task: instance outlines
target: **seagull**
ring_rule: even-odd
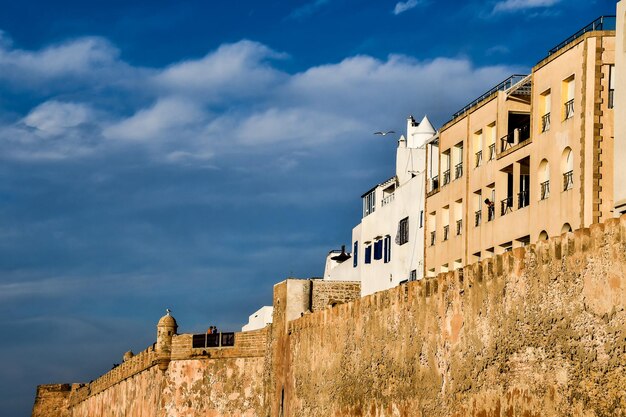
[[[382,132],[380,131],[374,132],[374,135],[378,135],[385,136],[388,134],[395,133],[395,131],[391,130],[390,131]]]
[[[171,311],[169,308],[166,308],[166,314],[169,315],[170,315]]]

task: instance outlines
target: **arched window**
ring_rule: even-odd
[[[544,230],[540,232],[538,240],[540,241],[547,240],[548,240],[549,237],[547,232]]]
[[[561,160],[561,170],[563,177],[563,192],[573,188],[573,171],[574,165],[572,148],[566,147],[563,152]]]
[[[543,159],[539,165],[538,174],[540,194],[540,200],[543,200],[549,197],[550,193],[550,175],[549,164],[547,160]]]
[[[562,227],[561,232],[561,234],[571,232],[572,230],[572,229],[569,223],[565,223]]]

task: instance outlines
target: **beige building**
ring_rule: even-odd
[[[611,74],[610,84],[609,88],[614,89],[615,103],[615,114],[620,116],[615,116],[615,161],[626,161],[626,60],[626,0],[620,0],[617,5],[616,43],[615,52],[615,65],[616,71]],[[616,163],[614,166],[614,202],[616,214],[622,213],[626,213],[626,163]]]
[[[531,74],[512,76],[458,112],[441,129],[437,138],[428,145],[425,251],[426,276],[432,276],[535,241],[613,218],[613,83],[615,56],[615,17],[601,17],[549,51],[548,56],[533,67]]]

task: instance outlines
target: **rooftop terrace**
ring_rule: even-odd
[[[609,16],[601,16],[596,19],[572,35],[567,38],[563,41],[552,48],[548,52],[548,56],[552,55],[565,46],[583,35],[588,32],[594,31],[609,30],[616,30],[616,16],[607,15]]]

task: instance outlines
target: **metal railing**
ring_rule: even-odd
[[[574,116],[574,99],[571,99],[564,103],[565,111],[565,115],[564,119],[566,120]]]
[[[573,188],[573,170],[567,172],[563,174],[563,191],[566,191],[572,188]]]
[[[616,26],[616,21],[615,16],[611,15],[601,16],[572,35],[554,47],[549,50],[548,55],[551,55],[557,52],[557,51],[584,34],[591,31],[604,30],[615,30]]]
[[[211,348],[226,347],[230,347],[234,346],[235,342],[235,333],[231,332],[224,333],[220,332],[218,333],[214,333],[196,334],[192,335],[192,348]]]
[[[525,190],[518,193],[518,209],[520,209],[529,205],[529,194],[528,190]]]
[[[501,215],[503,216],[509,212],[512,211],[513,205],[513,197],[511,196],[501,200]]]
[[[501,153],[517,144],[522,143],[530,138],[529,129],[529,122],[515,128],[510,132],[504,136],[500,139],[501,143]]]
[[[443,172],[443,185],[446,185],[450,183],[450,169],[448,169]]]
[[[472,107],[480,102],[498,91],[502,91],[507,90],[526,78],[527,75],[514,74],[495,86],[465,106],[460,110],[453,114],[452,120],[464,113]]]
[[[542,116],[542,133],[548,131],[550,128],[550,111]]]
[[[449,237],[449,225],[445,225],[443,228],[443,241],[447,241]]]
[[[490,161],[495,159],[496,157],[496,147],[495,143],[489,145],[489,159]]]
[[[386,205],[394,201],[395,197],[395,193],[392,193],[382,199],[381,202],[381,207]]]
[[[475,158],[475,167],[479,167],[481,165],[482,161],[482,150],[477,152],[476,151]]]
[[[548,180],[546,181],[541,183],[540,186],[540,200],[544,200],[548,198],[550,194],[550,181]]]
[[[487,221],[489,222],[495,219],[495,205],[490,205],[492,206],[488,206],[488,216]]]
[[[462,177],[463,173],[463,164],[462,162],[460,163],[455,165],[455,179]]]
[[[433,191],[439,188],[439,177],[438,175],[431,178],[431,190],[429,191]]]
[[[456,221],[456,236],[461,235],[462,231],[462,219],[460,219]]]
[[[435,245],[436,241],[436,231],[432,231],[431,233],[430,231],[430,245],[433,246]]]
[[[480,225],[482,217],[482,212],[481,210],[477,210],[476,212],[475,210],[475,225],[476,227]]]

